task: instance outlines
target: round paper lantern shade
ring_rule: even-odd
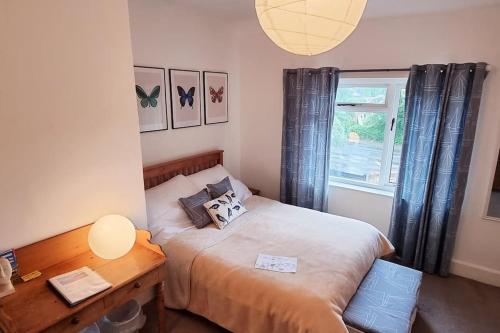
[[[259,22],[267,36],[277,45],[288,52],[301,55],[316,55],[327,51],[335,47],[346,39],[355,29],[360,20],[366,5],[367,0],[255,0],[256,10]]]
[[[89,232],[88,241],[90,248],[96,255],[104,259],[115,259],[125,255],[131,250],[135,242],[136,236],[136,232],[134,226],[131,221],[124,217],[119,215],[106,215],[97,220],[92,226]]]

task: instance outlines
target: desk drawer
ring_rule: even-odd
[[[93,323],[99,319],[105,313],[105,309],[103,300],[100,300],[88,306],[71,316],[61,321],[44,331],[46,333],[77,332]],[[29,318],[25,319],[29,321]]]
[[[104,304],[107,311],[109,311],[135,297],[150,289],[161,281],[159,272],[160,267],[148,273],[128,284],[122,287],[104,298]]]

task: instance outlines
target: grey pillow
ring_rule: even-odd
[[[207,184],[207,187],[210,192],[211,198],[211,199],[215,199],[218,198],[228,191],[234,191],[231,184],[229,177],[226,177],[219,182],[215,184]]]
[[[192,221],[194,225],[198,228],[202,228],[211,223],[212,221],[203,204],[211,200],[210,196],[207,189],[203,189],[203,190],[189,197],[179,199],[180,204]]]

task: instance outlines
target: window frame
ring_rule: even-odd
[[[386,102],[383,104],[359,103],[360,104],[335,103],[335,111],[381,113],[386,114],[386,122],[384,130],[384,139],[382,152],[379,184],[373,184],[366,182],[355,180],[329,175],[330,183],[334,185],[337,183],[350,185],[358,187],[383,191],[393,193],[395,188],[396,184],[390,183],[390,176],[394,149],[399,103],[402,89],[406,89],[407,77],[348,78],[340,77],[338,88],[347,87],[382,87],[387,88]],[[395,124],[392,129],[391,124]]]

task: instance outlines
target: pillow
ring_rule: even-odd
[[[246,185],[237,179],[232,176],[222,165],[219,164],[211,168],[198,172],[187,177],[188,180],[192,181],[199,191],[204,188],[209,184],[214,184],[219,182],[226,177],[229,177],[233,191],[240,200],[244,201],[253,195]]]
[[[239,180],[234,178],[232,179],[230,178],[231,183],[233,188],[236,195],[242,202],[245,201],[253,195],[251,191],[249,189],[244,183]]]
[[[207,211],[211,218],[214,223],[221,229],[225,227],[235,219],[247,211],[246,209],[238,199],[233,191],[228,191],[218,198],[204,203],[204,207]]]
[[[148,227],[153,236],[170,223],[175,223],[179,228],[193,226],[189,218],[178,202],[178,198],[189,196],[197,192],[196,186],[183,175],[179,175],[166,182],[145,191],[146,205],[147,209]]]
[[[211,199],[215,199],[219,197],[228,191],[232,191],[234,192],[233,188],[229,179],[229,177],[226,177],[219,182],[215,184],[208,184],[206,185],[210,193]]]
[[[187,176],[187,179],[193,182],[196,187],[200,190],[206,187],[206,184],[214,184],[221,181],[224,178],[230,176],[229,172],[222,166],[219,164],[211,168],[206,169],[191,175]]]
[[[204,189],[199,192],[189,197],[179,199],[179,202],[184,209],[187,214],[191,219],[192,223],[198,228],[203,228],[211,222],[211,218],[204,207],[203,204],[207,202],[211,199],[207,189]]]

